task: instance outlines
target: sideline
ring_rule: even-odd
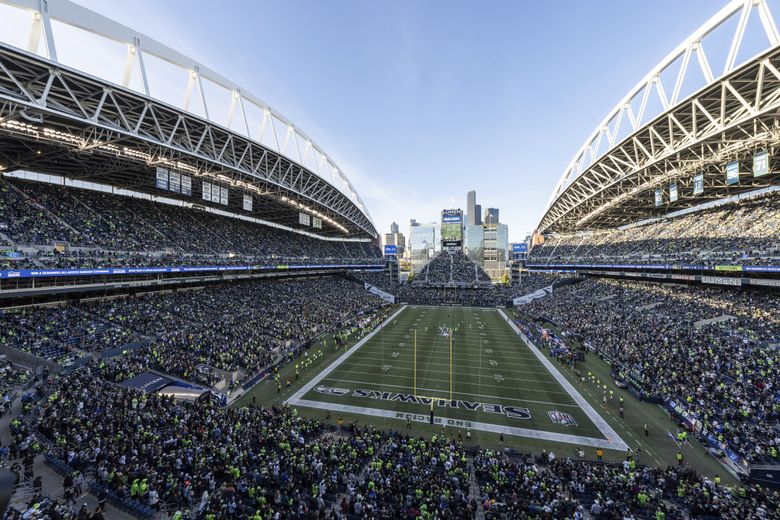
[[[308,392],[323,379],[328,375],[366,343],[370,339],[387,325],[406,309],[407,305],[404,305],[390,316],[381,324],[370,333],[359,341],[303,386],[285,401],[291,405],[298,404],[302,396]]]
[[[610,445],[610,448],[624,451],[628,449],[628,446],[617,433],[606,421],[592,406],[559,371],[553,364],[540,350],[517,326],[506,314],[502,309],[497,310],[506,321],[525,343],[527,348],[532,351],[538,359],[567,392],[604,436]]]

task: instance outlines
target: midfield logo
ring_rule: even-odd
[[[329,395],[338,396],[342,396],[347,394],[351,391],[348,389],[329,387],[320,385],[315,388],[315,391],[322,394]]]

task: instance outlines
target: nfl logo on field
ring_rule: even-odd
[[[556,411],[548,411],[548,414],[552,422],[556,424],[560,424],[566,426],[577,426],[577,423],[573,417],[569,414],[564,412]]]

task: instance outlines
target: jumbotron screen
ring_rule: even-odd
[[[442,222],[441,229],[442,245],[446,247],[453,246],[459,246],[462,244],[463,226],[463,214],[461,210],[444,210],[442,213]]]

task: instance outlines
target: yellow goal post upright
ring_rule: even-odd
[[[434,397],[422,395],[418,393],[417,382],[417,348],[416,329],[413,329],[413,395],[419,399],[431,399],[431,410],[433,410],[433,402],[445,399],[441,397]],[[449,339],[449,400],[453,401],[453,335],[451,331],[448,335]]]

